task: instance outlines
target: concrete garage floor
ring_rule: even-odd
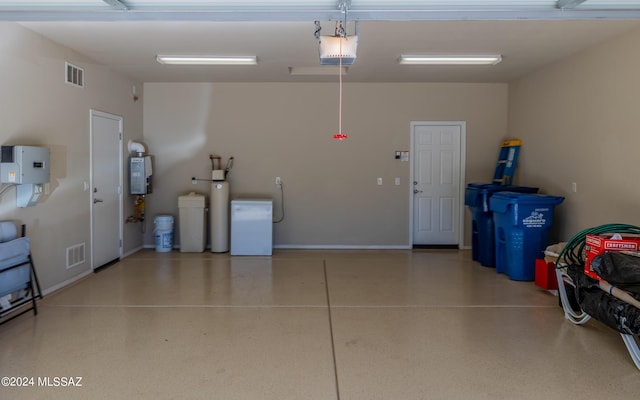
[[[565,320],[557,298],[529,282],[518,282],[472,261],[470,251],[446,250],[402,251],[368,251],[276,250],[272,257],[233,257],[227,254],[163,252],[144,250],[45,298],[39,304],[39,315],[26,314],[0,327],[0,363],[3,376],[36,378],[81,377],[81,388],[40,385],[25,387],[0,387],[1,399],[340,399],[344,400],[401,399],[502,399],[635,398],[640,392],[640,376],[617,333],[595,320],[578,327]]]

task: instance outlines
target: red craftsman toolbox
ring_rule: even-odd
[[[584,272],[589,276],[596,279],[602,279],[591,269],[591,261],[598,255],[608,251],[622,251],[636,253],[640,250],[640,235],[622,235],[613,233],[611,234],[603,234],[599,235],[595,234],[587,234],[585,244],[585,260]]]

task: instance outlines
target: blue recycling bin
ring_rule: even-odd
[[[549,232],[552,224],[555,207],[563,202],[564,197],[546,195],[505,192],[493,194],[490,200],[490,210],[492,210],[495,228],[495,249],[496,273],[506,273],[511,280],[526,281],[533,281],[535,277],[535,260],[539,258],[548,245]]]
[[[493,213],[489,208],[489,200],[493,194],[504,191],[524,193],[537,193],[539,188],[520,186],[508,186],[496,184],[478,183],[469,183],[465,191],[465,205],[469,207],[472,218],[472,259],[479,262],[484,266],[491,267],[495,266],[495,254]]]

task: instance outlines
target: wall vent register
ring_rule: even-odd
[[[70,63],[66,62],[65,65],[65,75],[66,83],[79,87],[84,88],[84,70],[81,68]]]

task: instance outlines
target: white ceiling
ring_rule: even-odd
[[[245,82],[319,82],[336,80],[331,76],[290,76],[288,67],[318,67],[319,60],[314,20],[321,20],[322,34],[333,35],[335,20],[345,16],[339,12],[332,14],[337,1],[201,1],[172,2],[186,8],[167,12],[170,2],[155,0],[118,1],[108,0],[25,1],[21,2],[0,0],[0,20],[14,21],[121,73],[143,82],[211,82],[222,81]],[[344,80],[352,82],[507,82],[580,50],[640,26],[640,1],[603,2],[615,8],[603,11],[597,0],[589,0],[569,10],[558,10],[556,1],[540,0],[515,2],[495,1],[363,1],[353,0],[348,15],[348,33],[353,33],[355,19],[360,21],[358,56]],[[422,53],[502,54],[504,60],[496,66],[418,66],[397,64],[399,54],[418,54]],[[175,66],[157,64],[156,54],[179,54],[258,55],[258,66]],[[138,10],[118,10],[113,7],[138,3]],[[376,6],[378,11],[362,11],[361,3],[367,3],[371,10]],[[499,3],[517,3],[526,8],[508,7]],[[470,12],[475,13],[472,20],[466,20]],[[78,1],[92,5],[78,6]],[[436,3],[442,3],[434,13]],[[235,9],[226,9],[232,3]]]

